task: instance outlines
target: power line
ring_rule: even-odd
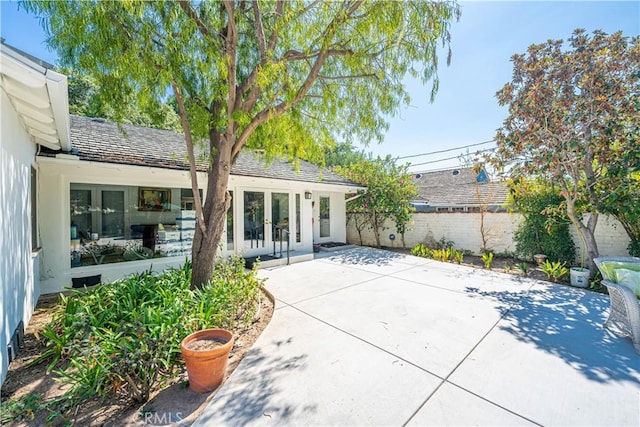
[[[436,163],[444,161],[456,159],[460,157],[460,155],[459,155],[457,156],[456,156],[429,161],[425,162],[417,163],[410,163],[411,167],[415,166],[419,166],[423,165]],[[474,153],[474,154],[478,154],[486,152],[494,151],[495,149],[496,148],[491,148],[489,149],[481,150]]]
[[[495,142],[495,140],[488,140],[490,141],[486,141],[482,142],[453,148],[442,150],[425,153],[405,156],[397,157],[396,156],[396,160],[411,158],[425,156],[435,154],[439,154],[447,152],[455,151],[461,149],[477,146]]]

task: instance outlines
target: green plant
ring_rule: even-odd
[[[426,258],[432,258],[433,256],[432,250],[427,247],[424,244],[420,243],[418,244],[412,248],[411,253],[412,255],[421,257]]]
[[[434,249],[432,250],[433,258],[436,260],[443,262],[448,262],[452,256],[452,248],[443,248],[441,249]]]
[[[535,254],[541,253],[546,254],[551,261],[560,261],[569,264],[575,259],[576,249],[570,234],[570,222],[565,212],[558,208],[563,204],[564,199],[554,187],[544,183],[519,180],[509,181],[509,202],[511,207],[523,216],[523,220],[520,224],[514,235],[516,246],[515,254],[517,258],[531,260]]]
[[[448,240],[443,236],[439,240],[435,242],[435,248],[438,249],[447,249],[452,248],[456,245],[455,244],[452,240]]]
[[[201,289],[190,290],[191,264],[187,261],[182,268],[168,270],[158,276],[148,271],[110,284],[106,284],[90,292],[76,292],[62,300],[63,309],[55,315],[43,334],[48,346],[44,356],[39,360],[50,359],[50,367],[57,366],[56,371],[65,383],[72,385],[70,395],[75,398],[112,393],[126,400],[145,402],[154,387],[171,377],[180,364],[180,342],[189,333],[203,328],[220,327],[233,330],[236,326],[250,322],[256,311],[263,280],[259,279],[255,269],[246,271],[243,258],[235,256],[228,261],[217,263],[210,282]]]
[[[463,251],[458,250],[454,250],[453,254],[453,258],[454,260],[457,264],[461,264],[463,261],[464,254]]]
[[[607,287],[601,283],[601,282],[603,278],[601,273],[598,269],[595,274],[590,280],[589,285],[589,289],[595,292],[606,294],[608,293]]]
[[[522,262],[515,265],[515,269],[519,270],[525,278],[526,277],[528,276],[528,265],[525,261]]]
[[[482,254],[482,261],[484,265],[485,269],[491,269],[492,264],[493,262],[494,256],[493,252],[486,252]]]
[[[560,263],[559,261],[553,262],[547,260],[540,265],[540,269],[546,274],[548,279],[552,279],[554,283],[556,282],[566,276],[569,270],[565,267],[566,263]]]
[[[505,273],[511,273],[511,272],[513,268],[511,265],[505,262],[502,267]]]

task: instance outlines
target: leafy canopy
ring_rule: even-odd
[[[330,144],[338,134],[348,142],[356,138],[362,141],[380,140],[388,126],[384,116],[396,114],[400,103],[408,103],[410,98],[401,81],[408,74],[425,82],[433,80],[431,97],[438,88],[436,49],[438,42],[449,42],[449,21],[460,14],[454,2],[391,2],[387,1],[319,2],[288,1],[216,2],[131,1],[115,2],[91,1],[54,2],[42,1],[24,2],[26,8],[43,16],[43,23],[50,37],[47,42],[57,50],[63,63],[94,74],[101,88],[116,105],[135,94],[143,103],[157,105],[165,99],[172,82],[176,82],[188,100],[189,123],[195,139],[208,139],[211,129],[222,132],[231,126],[237,142],[266,149],[268,155],[286,154],[299,158],[321,153],[316,147]],[[231,47],[229,36],[237,38]]]
[[[388,125],[385,119],[411,100],[402,82],[406,75],[420,78],[423,83],[432,82],[431,98],[438,88],[436,48],[440,42],[448,46],[450,21],[460,15],[460,9],[455,2],[364,0],[340,1],[153,1],[127,0],[112,2],[94,0],[61,2],[35,0],[25,2],[26,8],[41,16],[49,38],[48,44],[56,49],[64,64],[93,75],[106,96],[119,106],[135,95],[143,109],[152,110],[163,102],[171,90],[176,99],[189,155],[191,180],[198,223],[193,246],[193,285],[199,287],[210,279],[230,200],[227,190],[231,167],[243,147],[262,148],[267,155],[310,159],[319,158],[335,140],[367,142],[381,140]],[[210,159],[205,203],[199,197],[193,142],[202,142]],[[125,111],[116,111],[117,118],[123,118]]]
[[[413,208],[411,201],[416,199],[418,194],[417,188],[412,178],[412,174],[408,172],[408,165],[397,165],[395,160],[390,155],[385,158],[363,159],[345,166],[339,166],[335,167],[336,172],[357,183],[367,187],[367,190],[357,192],[359,197],[347,203],[348,215],[359,217],[356,221],[360,221],[365,227],[374,231],[377,245],[380,246],[380,234],[384,229],[384,222],[388,219],[394,220],[397,233],[404,234],[406,227],[412,219]]]
[[[597,221],[597,214],[603,201],[624,187],[630,171],[640,166],[640,83],[640,37],[625,38],[620,32],[608,35],[601,31],[595,31],[590,35],[578,28],[567,41],[553,40],[530,46],[526,54],[513,55],[513,78],[497,94],[499,104],[509,106],[509,114],[496,136],[498,149],[493,162],[500,168],[506,169],[513,178],[532,176],[540,177],[558,184],[566,201],[567,214],[579,232],[589,259],[599,255],[593,234]],[[591,214],[586,226],[580,220],[580,206]]]

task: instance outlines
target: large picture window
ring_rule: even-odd
[[[75,267],[140,260],[172,256],[184,256],[190,254],[195,227],[195,211],[182,207],[192,207],[192,193],[186,189],[174,188],[152,189],[133,186],[116,186],[72,183],[70,187],[70,257],[71,267]]]

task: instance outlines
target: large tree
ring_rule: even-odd
[[[640,164],[640,146],[638,139],[640,124],[640,37],[627,38],[618,32],[611,35],[598,31],[588,34],[583,30],[577,29],[565,44],[562,40],[550,40],[545,43],[530,46],[526,54],[513,55],[513,78],[497,94],[499,105],[509,105],[509,113],[497,135],[497,165],[508,170],[513,177],[536,176],[552,181],[559,186],[564,197],[567,216],[575,226],[582,241],[583,260],[592,266],[592,260],[599,255],[594,235],[600,204],[612,194],[624,189],[629,176],[628,170]],[[588,213],[588,219],[583,222],[581,213]]]
[[[437,48],[440,42],[448,46],[450,22],[461,12],[455,2],[412,1],[408,2],[355,0],[349,1],[77,1],[41,1],[25,2],[27,9],[41,16],[51,46],[56,49],[63,63],[91,73],[99,80],[101,88],[116,102],[132,94],[151,105],[161,103],[170,88],[177,101],[188,150],[198,223],[193,245],[193,285],[198,287],[210,279],[230,200],[227,188],[231,167],[238,154],[246,146],[263,148],[267,154],[310,158],[323,152],[323,147],[336,139],[368,141],[379,140],[387,127],[385,117],[397,112],[400,105],[410,101],[402,82],[406,74],[433,82],[431,97],[437,90]],[[204,203],[198,198],[194,144],[202,140],[209,157],[207,191]]]
[[[125,104],[114,104],[112,99],[104,97],[96,80],[91,75],[78,72],[70,68],[61,68],[60,72],[68,77],[69,113],[77,115],[91,117],[98,117],[135,125],[175,131],[182,131],[179,116],[170,103],[164,103],[152,107],[151,111],[145,111],[138,107],[136,96],[132,96]]]

